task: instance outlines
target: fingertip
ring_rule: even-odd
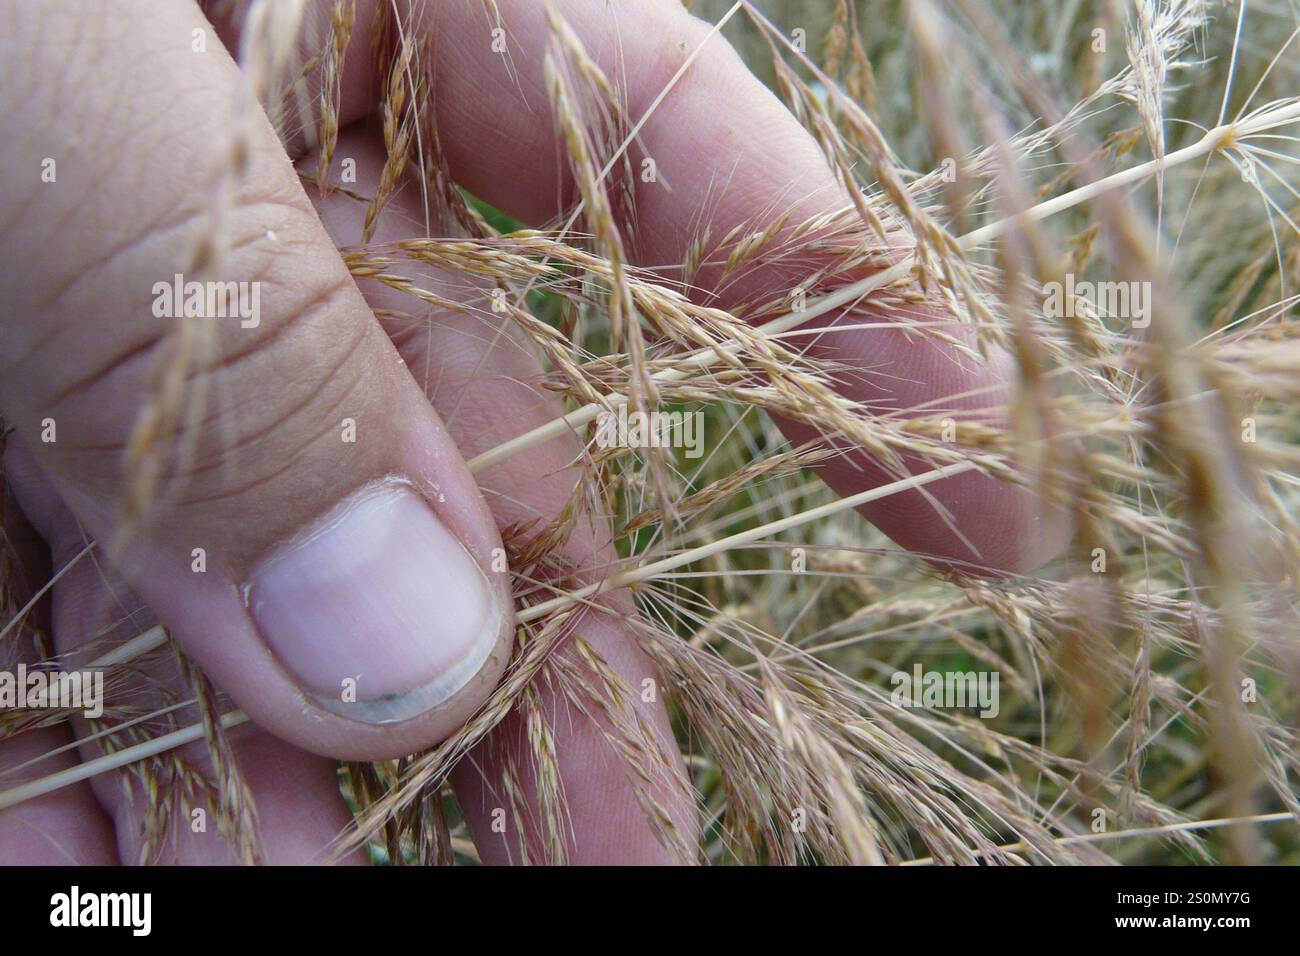
[[[244,590],[247,606],[260,634],[305,695],[327,711],[366,724],[396,724],[416,717],[428,723],[463,691],[494,657],[501,657],[502,636],[508,632],[508,610],[487,574],[413,486],[404,481],[386,480],[362,487],[257,566]]]

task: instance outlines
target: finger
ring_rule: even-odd
[[[101,811],[89,785],[83,781],[0,811],[0,865],[109,865],[117,862],[111,823]],[[11,624],[49,578],[49,553],[16,504],[6,472],[0,511],[3,544],[0,548],[0,604],[8,632],[0,641],[0,672],[16,676],[19,664],[31,666],[44,657],[36,648],[37,634],[48,634],[48,601],[40,601],[17,622]],[[0,790],[20,786],[38,778],[73,767],[78,762],[68,725],[22,726],[18,712],[0,708]]]
[[[565,798],[566,860],[582,864],[683,862],[682,847],[695,847],[697,825],[690,790],[660,695],[641,699],[647,681],[658,683],[654,667],[639,649],[629,623],[636,612],[625,591],[607,595],[607,611],[591,611],[580,617],[571,639],[585,641],[631,690],[618,716],[647,724],[662,760],[651,784],[638,787],[625,758],[610,742],[618,731],[610,720],[592,721],[550,681],[534,680],[540,711],[554,739],[554,761]],[[444,419],[463,454],[473,456],[561,414],[557,401],[538,385],[543,372],[536,355],[512,321],[489,308],[491,289],[469,274],[398,264],[389,268],[444,299],[467,304],[467,312],[430,311],[411,296],[373,281],[361,284],[368,301],[380,315],[415,313],[384,320],[410,370]],[[538,798],[533,739],[521,716],[511,716],[458,766],[452,779],[483,861],[497,863],[543,859],[543,809]],[[533,527],[538,534],[554,525],[565,511],[582,473],[574,465],[583,451],[575,435],[565,435],[489,468],[475,476],[500,527]],[[616,560],[605,520],[576,518],[556,558],[572,563],[584,580],[594,580]],[[419,191],[409,184],[384,211],[373,239],[374,243],[398,242],[424,231],[426,221]],[[367,205],[338,191],[315,201],[325,226],[342,246],[361,239]],[[339,154],[357,160],[356,190],[365,196],[374,189],[386,155],[376,137],[354,130],[340,139]],[[508,772],[518,775],[528,806],[522,833],[503,782]],[[676,834],[662,842],[648,819],[642,799],[662,809]],[[436,228],[451,231],[448,216]],[[579,666],[572,650],[560,650]]]
[[[849,207],[850,202],[812,138],[778,100],[747,69],[721,36],[708,37],[708,26],[667,0],[612,4],[599,0],[565,0],[555,5],[606,75],[621,84],[629,118],[638,122],[701,43],[704,50],[650,116],[630,149],[633,170],[651,158],[657,166],[656,182],[635,181],[636,228],[628,231],[636,259],[645,266],[683,264],[694,241],[706,231],[715,237],[760,231],[788,213],[788,226],[770,241],[774,248],[794,225]],[[430,60],[438,130],[453,178],[476,195],[526,221],[543,222],[570,208],[579,196],[563,149],[558,143],[542,69],[549,32],[544,5],[524,0],[500,0],[500,25],[473,0],[450,0],[413,8],[434,48]],[[1029,491],[972,471],[866,505],[862,512],[903,546],[920,553],[1007,570],[1031,569],[1058,551],[1069,532],[1060,515]],[[840,390],[866,407],[893,415],[911,409],[1004,426],[1009,362],[1004,354],[984,363],[895,327],[823,333],[810,343],[811,354],[844,365]],[[723,307],[783,298],[821,264],[816,253],[800,253],[724,279],[726,248],[692,278],[695,294]],[[857,492],[895,478],[860,452],[839,458],[822,473],[840,493]],[[918,309],[914,317],[961,340],[972,341],[970,330],[936,309]],[[811,428],[781,423],[795,443],[814,436]],[[840,324],[860,326],[864,318],[849,313]],[[911,459],[915,471],[930,467]]]
[[[288,74],[296,88],[284,98],[285,107],[277,117],[276,129],[290,157],[296,160],[308,149],[314,149],[313,164],[326,152],[326,162],[334,153],[330,144],[320,142],[328,102],[329,128],[336,131],[345,128],[374,109],[379,88],[374,30],[380,9],[375,0],[341,3],[336,0],[304,0],[295,36],[288,38],[277,35],[284,28],[272,29],[268,21],[253,28],[248,21],[255,6],[248,0],[201,0],[200,5],[228,50],[242,51],[245,37],[254,34],[271,41],[269,34],[276,33],[275,42],[292,42],[298,63],[314,63],[317,67],[302,74]],[[345,37],[343,57],[334,57],[336,39]],[[334,72],[328,72],[324,65],[328,62]]]
[[[5,346],[0,357],[0,407],[90,535],[104,546],[130,586],[223,689],[262,727],[312,752],[364,760],[409,753],[441,738],[480,704],[506,665],[511,630],[507,581],[487,569],[500,537],[451,439],[369,311],[316,217],[265,118],[238,99],[239,71],[222,49],[194,50],[191,31],[209,28],[192,3],[44,6],[37,14],[5,1],[0,49],[9,77],[0,94],[0,166],[29,173],[33,187],[0,195],[6,257],[0,276]],[[212,202],[231,166],[230,138],[246,131],[242,171],[225,202]]]
[[[108,814],[116,840],[115,862],[162,864],[226,864],[250,860],[273,864],[319,864],[331,861],[331,843],[352,819],[338,787],[335,761],[299,750],[248,723],[228,730],[230,765],[215,766],[206,743],[189,744],[160,760],[146,762],[92,777],[92,819]],[[40,474],[39,466],[20,445],[8,449],[6,470],[23,506],[52,550],[55,566],[68,569],[53,586],[53,631],[61,668],[75,672],[157,622],[152,614],[94,550],[80,558],[88,543],[76,520]],[[133,725],[135,733],[158,736],[198,722],[202,716],[195,706],[179,706],[195,697],[195,689],[180,671],[175,658],[165,655],[133,667],[128,679],[116,676],[103,704],[105,713],[94,725],[77,714],[69,725],[80,745],[67,756],[89,760],[135,741],[125,735],[97,736],[125,721],[164,711],[167,715]],[[222,785],[250,795],[238,818],[218,797]],[[61,824],[74,835],[80,822],[66,818]],[[352,854],[344,862],[365,862],[361,854]],[[231,828],[247,842],[232,843]],[[51,772],[42,761],[40,773]]]

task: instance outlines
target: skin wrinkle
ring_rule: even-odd
[[[275,403],[265,423],[251,429],[245,427],[233,441],[223,436],[212,441],[202,438],[195,444],[196,454],[183,473],[167,473],[166,480],[181,485],[184,493],[169,504],[172,509],[224,501],[234,501],[266,485],[289,469],[328,434],[337,433],[339,425],[332,411],[342,408],[347,399],[362,393],[367,377],[356,372],[366,367],[355,358],[361,349],[352,346],[339,350],[338,359],[321,379],[329,383],[329,391],[314,389],[295,391],[292,401]],[[248,456],[256,467],[270,462],[276,466],[272,472],[260,471],[242,484],[230,485],[223,474],[215,476],[220,484],[219,493],[204,496],[195,492],[194,480],[227,468],[236,452],[274,446],[278,451],[272,462],[255,453]],[[72,453],[79,471],[110,476],[119,473],[126,444],[122,443],[92,446],[78,445]],[[318,297],[314,307],[274,326],[277,336],[308,317],[309,312],[351,287],[342,284]],[[231,365],[208,370],[202,374],[213,376],[226,371],[232,374],[239,359],[266,361],[268,353],[246,350]],[[317,431],[301,434],[299,420],[320,422]],[[230,407],[213,411],[228,425]],[[65,415],[56,408],[56,415],[75,421],[83,417],[75,413]],[[95,403],[95,395],[77,395],[78,400]],[[329,415],[320,414],[322,400],[328,399]],[[362,401],[353,407],[357,420],[361,418]],[[357,339],[365,338],[365,327],[360,328]],[[164,460],[173,461],[175,456],[167,454]]]
[[[192,382],[200,373],[214,379],[213,390],[222,389],[224,381],[248,379],[238,366],[247,361],[295,372],[304,387],[280,390],[291,399],[269,404],[261,400],[252,407],[262,409],[265,422],[243,432],[233,443],[224,437],[198,443],[201,455],[206,448],[212,460],[206,467],[201,461],[185,473],[192,478],[227,464],[222,457],[277,429],[283,431],[294,420],[319,409],[322,396],[313,383],[351,381],[350,390],[355,390],[367,376],[361,343],[372,333],[362,323],[345,330],[350,339],[327,351],[330,363],[306,376],[301,359],[277,362],[281,341],[290,338],[302,344],[335,325],[334,318],[353,285],[344,273],[321,285],[308,285],[306,298],[293,290],[302,287],[287,274],[276,279],[275,272],[285,272],[267,248],[256,254],[261,280],[270,275],[274,284],[263,289],[263,310],[269,314],[257,329],[240,330],[246,334],[228,339],[230,345],[189,375]],[[265,209],[278,209],[302,219],[298,203],[256,202],[242,206],[239,213],[256,213],[258,224],[243,231],[251,238],[265,236]],[[79,396],[66,410],[62,401],[55,408],[56,415],[71,421],[90,421],[101,404],[96,395]],[[83,460],[79,466],[110,477],[121,469],[117,454],[124,445],[108,445],[101,469]],[[281,217],[274,223],[281,238],[276,246],[289,248],[300,231]],[[275,308],[275,289],[284,289],[294,301],[291,308]],[[126,435],[134,413],[126,408],[127,418],[108,432]],[[292,456],[277,456],[276,461],[297,460],[301,451],[295,450]],[[318,435],[299,442],[299,449],[308,447]],[[262,483],[265,476],[258,476],[248,488]],[[295,355],[302,354],[302,345],[293,345]],[[216,500],[195,495],[190,501]],[[277,373],[276,379],[285,385],[289,381]],[[211,414],[218,415],[229,409],[216,408]],[[338,407],[343,398],[337,398],[330,407]],[[320,435],[333,426],[323,424]],[[78,457],[88,449],[79,446]],[[351,372],[340,379],[340,372]]]
[[[146,227],[144,231],[119,245],[95,261],[77,270],[74,276],[59,289],[58,294],[46,302],[30,307],[42,311],[54,307],[63,296],[71,293],[81,281],[123,255],[140,250],[147,242],[164,240],[171,230],[195,224],[206,215],[206,209],[187,210],[174,220],[170,220],[159,226],[156,222]],[[11,364],[11,368],[17,368],[35,360],[41,351],[55,348],[53,341],[57,337],[75,333],[75,326],[43,330],[44,334],[36,337],[30,351]],[[228,248],[229,254],[237,253],[258,242],[265,241],[265,229],[255,234],[251,233],[246,237],[231,243]],[[261,204],[244,202],[239,205],[242,210],[255,207]],[[278,203],[266,203],[266,205],[283,205]]]
[[[65,218],[75,217],[80,228],[103,226],[113,228],[119,224],[116,216],[98,224],[94,216],[104,200],[111,202],[113,197],[103,197],[101,183],[106,180],[132,176],[137,172],[133,167],[115,162],[114,158],[141,149],[140,139],[144,132],[170,122],[177,128],[161,131],[142,148],[149,150],[175,151],[178,143],[190,143],[191,131],[182,119],[189,108],[224,116],[230,113],[231,103],[199,82],[181,89],[166,87],[160,91],[174,103],[186,102],[186,110],[161,108],[145,110],[131,108],[139,103],[133,97],[121,94],[126,82],[124,75],[114,74],[108,83],[96,83],[88,97],[84,91],[65,106],[61,101],[39,112],[45,118],[57,118],[58,123],[77,122],[91,140],[109,137],[96,154],[100,160],[113,163],[108,170],[93,170],[81,178],[86,188],[66,206]],[[39,236],[50,222],[47,216],[38,221],[22,223],[26,237]],[[72,270],[72,282],[99,263],[93,260]],[[46,87],[43,82],[34,88],[30,99],[39,107]],[[68,56],[67,63],[87,62],[94,54],[78,56],[74,50]],[[53,234],[66,234],[66,220],[54,220]],[[117,17],[98,17],[102,30],[110,24],[117,25]],[[122,39],[110,36],[100,40],[103,45],[116,46]],[[78,29],[87,27],[90,18],[74,17]],[[161,54],[173,52],[173,44],[161,44],[157,51]],[[147,189],[156,184],[145,177],[135,185]],[[149,236],[152,226],[144,226],[138,235]],[[50,138],[51,129],[44,129],[43,142]],[[66,79],[65,74],[56,74],[59,84]],[[106,254],[110,257],[118,251],[111,248]]]
[[[277,259],[268,248],[253,249],[254,244],[266,244],[268,227],[280,237],[276,245],[290,246],[299,230],[287,217],[277,218],[268,225],[264,212],[269,209],[293,212],[300,222],[309,223],[298,204],[272,200],[249,201],[245,196],[230,212],[227,228],[244,236],[231,243],[222,276],[250,274],[251,280],[266,283],[264,276],[277,267]],[[168,238],[171,228],[164,225],[162,233],[151,233],[152,225],[115,248],[78,272],[78,278],[69,284],[52,301],[53,305],[77,287],[81,279],[92,275],[105,265],[129,253],[143,253],[152,246],[174,247],[178,241]],[[311,298],[288,313],[290,319],[277,323],[278,312],[269,308],[270,318],[258,328],[242,329],[234,351],[217,354],[212,360],[216,369],[228,359],[254,353],[268,343],[266,337],[274,337],[300,313],[307,311],[312,302]],[[51,351],[66,353],[67,343],[61,340],[76,336],[79,326],[70,319],[41,334],[36,345],[23,355],[21,364],[41,363],[40,353]],[[150,319],[134,322],[106,322],[102,324],[115,331],[140,329],[155,341],[165,339],[174,328],[174,320]],[[178,229],[188,224],[195,234],[206,220],[206,213],[191,209],[175,221]],[[311,290],[310,295],[318,298],[344,290],[349,283],[346,275],[338,275],[333,281],[337,287],[326,290]],[[50,400],[57,405],[67,394],[79,390],[76,382],[53,389]],[[259,271],[244,270],[242,252],[248,252],[260,265]],[[138,295],[145,304],[140,307],[147,316],[153,296],[151,289],[146,297],[143,286]],[[256,225],[241,230],[237,225],[250,215]],[[298,284],[285,280],[278,287],[289,290]],[[113,371],[111,364],[95,377],[103,377]],[[61,360],[46,362],[57,368],[63,365]],[[199,364],[199,371],[212,371]],[[128,349],[134,352],[139,347],[133,344]],[[195,356],[195,362],[202,362],[202,356]]]

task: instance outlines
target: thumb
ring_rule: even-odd
[[[0,195],[0,300],[12,305],[0,322],[0,410],[48,481],[175,637],[257,723],[306,749],[342,758],[375,759],[408,753],[441,739],[481,704],[505,666],[512,626],[507,575],[490,572],[499,534],[457,450],[359,293],[317,218],[263,113],[240,104],[238,71],[193,3],[59,4],[32,13],[0,0],[0,54],[10,78],[0,90],[0,167],[28,177],[29,186]],[[244,169],[228,198],[214,204],[241,128],[247,131]]]

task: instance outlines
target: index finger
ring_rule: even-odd
[[[722,36],[674,2],[659,0],[611,4],[596,0],[567,0],[553,4],[620,95],[631,123],[645,121],[629,148],[632,171],[655,173],[633,177],[633,201],[620,225],[634,261],[678,277],[701,236],[713,237],[713,247],[686,290],[693,298],[734,311],[783,298],[825,264],[830,255],[793,233],[802,224],[843,211],[853,203],[810,134],[746,66]],[[545,85],[544,62],[549,31],[544,4],[519,0],[498,0],[499,25],[476,2],[452,1],[414,7],[415,18],[431,38],[433,53],[429,60],[439,139],[454,179],[475,194],[526,222],[546,222],[572,208],[579,193],[558,135]],[[866,307],[830,315],[820,325],[853,327],[808,337],[809,354],[838,363],[837,388],[846,398],[883,415],[921,414],[1005,427],[1011,362],[1004,352],[981,362],[930,336],[911,335],[896,327],[863,328],[877,313]],[[1035,567],[1060,550],[1067,533],[1065,521],[1032,491],[971,471],[866,505],[861,512],[902,546],[937,560],[992,570],[1019,571]],[[858,449],[849,449],[818,470],[841,495],[854,494],[900,477]],[[766,243],[784,251],[737,272],[726,269],[729,253],[744,237],[769,228],[775,233]],[[889,318],[921,323],[972,344],[974,331],[955,317],[924,303]],[[780,420],[783,430],[796,444],[817,436],[811,426]],[[917,457],[904,462],[914,473],[931,467]],[[672,82],[689,58],[689,68]]]

